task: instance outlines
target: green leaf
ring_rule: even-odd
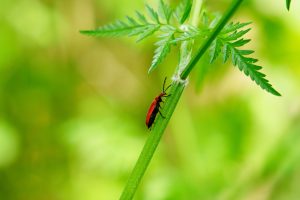
[[[290,8],[291,0],[286,0],[286,7],[288,11]]]
[[[215,39],[213,43],[212,43],[210,63],[211,63],[216,60],[216,59],[220,53],[221,52],[222,44],[220,40],[216,39],[216,41]]]
[[[172,11],[173,12],[171,8],[169,7],[171,6],[166,5],[163,0],[160,0],[159,2],[158,13],[161,18],[164,19],[167,24],[169,24],[171,15],[172,15]]]
[[[92,36],[109,36],[113,37],[122,36],[134,36],[138,35],[137,42],[138,42],[153,34],[157,31],[158,31],[161,26],[160,24],[153,24],[149,23],[144,15],[137,11],[136,12],[137,19],[127,16],[127,21],[123,21],[117,20],[116,22],[106,25],[105,25],[94,30],[85,30],[79,31],[83,34],[89,35]],[[149,9],[151,9],[150,6]]]
[[[181,18],[180,23],[183,24],[190,15],[192,6],[192,1],[190,0],[186,0],[186,1],[183,14]]]
[[[148,13],[149,17],[151,17],[153,21],[154,21],[159,24],[160,24],[159,18],[157,12],[151,7],[147,4],[146,5],[146,9]]]
[[[173,42],[176,43],[182,41],[193,40],[199,37],[203,37],[202,38],[206,37],[209,31],[209,30],[204,29],[200,29],[194,26],[190,25],[184,25],[185,27],[183,31],[179,36],[175,38]]]
[[[241,72],[242,71],[243,71],[245,75],[249,76],[252,80],[256,82],[256,84],[260,86],[263,89],[269,92],[274,95],[279,96],[281,96],[279,92],[277,92],[269,82],[268,80],[263,77],[267,76],[259,71],[262,67],[249,62],[248,58],[241,54],[241,52],[233,47],[234,46],[230,46],[232,54],[232,59],[233,64],[239,68]]]
[[[178,23],[183,24],[187,19],[190,15],[192,7],[192,1],[190,0],[185,0],[183,1],[176,7],[175,12],[174,14],[176,19],[177,19]]]
[[[251,50],[241,50],[237,48],[240,47],[248,43],[251,40],[242,38],[250,29],[243,30],[239,30],[250,23],[237,23],[231,23],[224,27],[224,28],[214,41],[211,47],[211,51],[210,60],[212,63],[218,57],[220,53],[223,54],[223,62],[225,63],[231,55],[233,65],[235,66],[247,76],[248,76],[258,85],[263,89],[277,96],[280,96],[280,93],[277,92],[265,77],[266,75],[260,72],[262,68],[261,66],[254,64],[259,60],[246,56],[248,56],[255,52]]]
[[[150,67],[148,71],[148,73],[151,73],[166,57],[169,52],[170,52],[172,42],[171,44],[171,42],[173,39],[175,31],[174,30],[167,33],[160,35],[161,40],[160,40],[154,44],[157,46],[158,46],[155,51],[151,66]]]
[[[217,14],[215,14],[215,16],[209,24],[208,28],[209,27],[211,29],[215,28],[218,24],[221,19],[221,15]]]
[[[105,25],[94,30],[85,30],[79,31],[83,34],[89,35],[92,36],[131,36],[140,34],[144,32],[150,25],[146,24],[139,24],[134,20],[133,19],[128,17],[128,23],[118,20],[116,22],[106,25]]]
[[[210,13],[212,12],[207,12],[204,7],[204,9],[201,11],[200,16],[200,23],[199,25],[201,28],[212,29],[216,26],[221,19],[222,15],[220,13],[214,12]]]
[[[229,44],[224,44],[222,54],[223,52],[223,63],[225,63],[228,59],[230,55],[231,51],[230,53],[230,49],[228,45]]]
[[[239,40],[238,40],[232,43],[233,46],[238,47],[242,46],[246,44],[252,40],[248,39],[244,40],[246,39],[241,39]]]
[[[136,41],[139,42],[149,36],[153,34],[158,30],[159,30],[160,26],[161,25],[150,25],[152,26],[148,26],[148,28],[141,34],[139,36]]]
[[[222,35],[235,31],[244,27],[252,23],[253,22],[241,23],[240,22],[234,23],[232,22],[230,23],[224,27],[220,34],[221,35]]]
[[[130,24],[134,26],[138,26],[140,24],[136,22],[137,21],[132,18],[128,16],[126,16],[127,19],[129,23]]]
[[[201,17],[201,23],[204,27],[208,27],[209,25],[209,18],[206,12],[204,11],[203,10]]]
[[[252,50],[239,50],[239,53],[244,56],[245,55],[249,55],[255,52]]]
[[[142,14],[138,11],[136,11],[136,14],[138,18],[142,24],[149,24],[149,23],[144,15]]]
[[[85,30],[79,31],[83,34],[89,35],[92,36],[130,36],[138,34],[143,32],[147,27],[148,26],[142,25],[136,25],[128,24],[124,22],[120,21],[116,21],[115,23],[112,23],[98,28],[94,30]]]
[[[267,76],[259,71],[263,67],[253,64],[253,63],[257,62],[257,60],[252,58],[245,57],[244,55],[253,53],[253,51],[244,51],[236,49],[234,46],[229,44],[230,45],[228,45],[232,54],[232,63],[239,68],[240,71],[244,72],[244,74],[248,76],[254,81],[263,89],[277,96],[281,96],[279,92],[277,92],[269,82],[268,80],[263,77]]]
[[[233,33],[226,37],[226,40],[230,41],[235,40],[243,36],[252,29],[250,28],[245,30],[239,31],[234,31]]]

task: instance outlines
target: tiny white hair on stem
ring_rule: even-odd
[[[189,82],[188,79],[184,79],[186,80],[180,78],[180,76],[179,75],[175,75],[173,76],[172,77],[172,81],[176,82],[177,83],[184,84],[184,86],[187,86]]]
[[[184,24],[180,26],[180,30],[184,31],[185,32],[189,30],[189,27],[186,25]]]

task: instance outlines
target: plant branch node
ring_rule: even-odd
[[[172,81],[176,83],[184,84],[184,86],[187,86],[189,82],[188,79],[181,79],[179,75],[175,75],[172,77]]]

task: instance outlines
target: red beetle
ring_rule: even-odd
[[[166,93],[166,92],[171,85],[171,83],[165,90],[165,85],[167,77],[164,80],[163,87],[163,91],[156,97],[155,98],[151,104],[146,117],[146,126],[147,126],[149,130],[153,124],[154,121],[158,113],[164,118],[165,118],[160,111],[161,105],[160,107],[160,103],[164,101],[161,98],[171,96]]]

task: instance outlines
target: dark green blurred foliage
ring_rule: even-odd
[[[138,45],[131,39],[95,39],[80,35],[78,31],[107,23],[143,7],[143,1],[57,1],[1,1],[0,12],[0,194],[0,199],[11,200],[71,199],[76,200],[117,199],[135,162],[148,133],[144,121],[147,109],[154,96],[160,92],[163,78],[170,75],[178,58],[175,52],[158,71],[148,77],[147,72],[154,47],[150,40]],[[251,44],[270,79],[284,96],[277,98],[261,90],[232,66],[208,65],[207,76],[199,79],[200,93],[195,92],[196,73],[192,75],[189,85],[158,150],[137,194],[136,199],[156,200],[175,199],[256,199],[295,200],[299,198],[300,162],[300,131],[299,52],[300,40],[298,3],[294,0],[288,13],[285,8],[285,2],[263,1],[252,1],[241,8],[235,19],[242,21],[253,21],[253,31],[247,35],[253,40]],[[225,9],[229,1],[223,1],[219,4],[211,5],[207,1],[210,9]]]

